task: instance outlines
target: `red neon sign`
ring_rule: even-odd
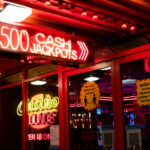
[[[145,69],[146,72],[150,72],[150,62],[149,58],[145,58],[144,61],[145,61],[144,65]]]
[[[61,37],[60,37],[50,34],[47,35],[43,33],[36,33],[31,36],[30,34],[32,34],[27,30],[21,29],[17,29],[17,27],[9,27],[5,25],[1,25],[3,26],[0,26],[0,48],[6,50],[8,50],[16,52],[20,52],[36,54],[58,58],[76,61],[86,61],[89,55],[89,51],[87,46],[85,42],[76,40],[71,40],[67,38],[66,39]]]
[[[32,127],[32,128],[39,129],[45,128],[52,124],[54,124],[56,120],[57,114],[57,112],[50,112],[52,113],[48,112],[50,113],[38,113],[40,114],[36,113],[38,114],[29,115],[28,118],[29,116],[28,121],[28,125]]]
[[[37,134],[31,133],[33,134],[28,134],[28,140],[31,141],[40,140],[38,141],[43,140],[50,140],[50,134],[48,133],[42,133],[44,134],[40,133],[35,133]]]

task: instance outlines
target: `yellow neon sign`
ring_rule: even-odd
[[[55,97],[51,98],[52,97],[48,94],[38,94],[34,96],[33,96],[30,101],[28,98],[28,113],[32,113],[36,112],[49,110],[58,108],[59,102],[59,97]],[[17,114],[18,116],[22,116],[22,102],[21,100],[17,107]]]

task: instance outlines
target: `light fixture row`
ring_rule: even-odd
[[[125,30],[129,30],[127,31],[133,32],[138,28],[137,25],[135,25],[133,24],[120,19],[109,16],[107,16],[103,14],[98,13],[92,10],[83,8],[83,7],[76,5],[64,0],[65,1],[61,0],[62,1],[58,0],[42,0],[44,1],[38,0],[31,0],[34,2],[39,2],[43,4],[44,5],[52,7],[56,7],[60,9],[63,9],[71,11],[74,13],[78,13],[80,15],[85,18],[87,17],[88,19],[92,18],[91,19],[98,22],[99,21],[104,24],[105,24],[117,27],[123,30],[123,31]]]

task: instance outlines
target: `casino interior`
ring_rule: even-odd
[[[129,1],[96,0],[0,0],[0,150],[7,150],[11,149],[18,150],[120,150],[150,150],[150,46],[150,0],[127,0]]]

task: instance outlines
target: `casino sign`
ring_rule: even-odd
[[[54,124],[58,115],[58,111],[59,99],[58,97],[51,97],[50,94],[45,94],[41,93],[34,96],[30,99],[28,101],[28,124],[31,128],[38,129],[42,129],[48,127],[50,125]],[[18,104],[17,111],[18,116],[22,116],[22,101]]]

